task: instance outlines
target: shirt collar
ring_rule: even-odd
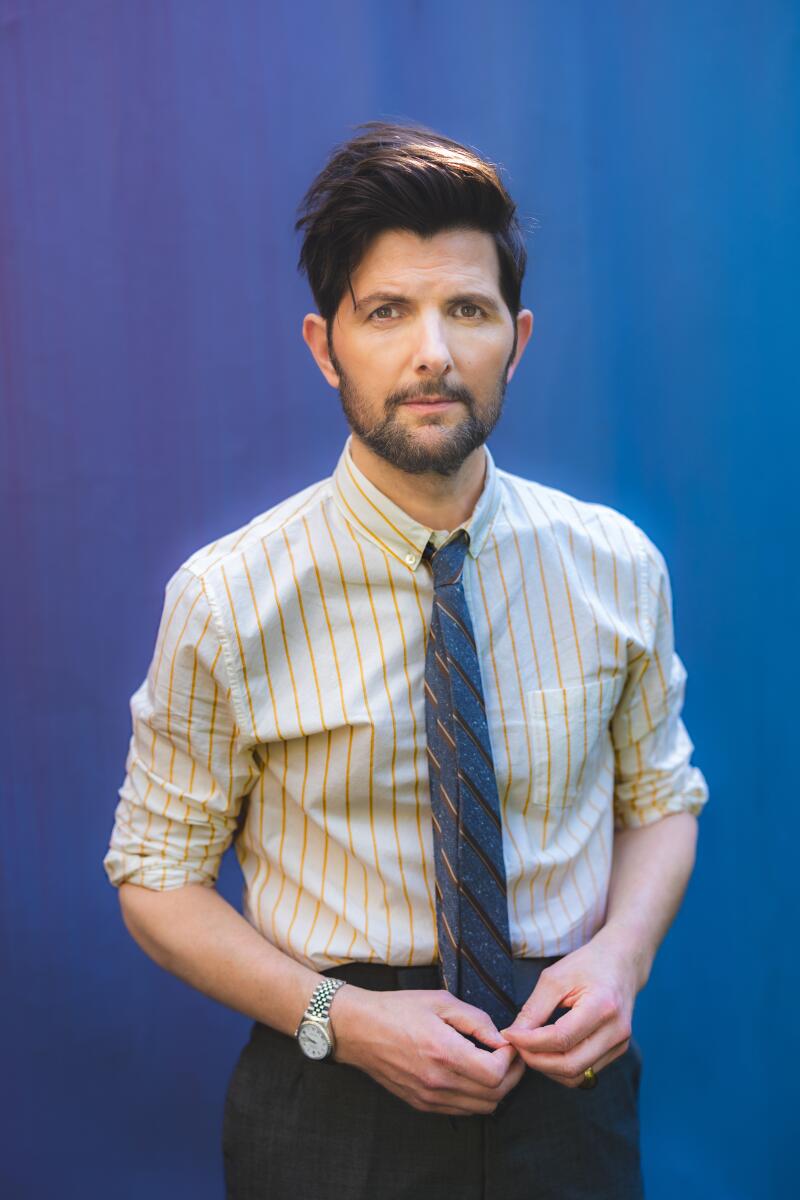
[[[409,567],[416,569],[426,545],[432,536],[437,548],[452,537],[456,530],[447,532],[426,527],[415,520],[403,509],[377,488],[356,465],[350,452],[353,437],[349,434],[333,474],[333,495],[344,516],[357,528]],[[457,528],[466,530],[470,534],[469,553],[476,558],[485,542],[499,507],[501,497],[495,464],[488,447],[484,444],[486,467],[484,486],[470,517]]]

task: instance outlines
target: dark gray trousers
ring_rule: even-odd
[[[459,1117],[420,1112],[385,1090],[362,1071],[346,1064],[308,1061],[293,1039],[257,1022],[233,1070],[226,1097],[223,1126],[223,1153],[228,1200],[396,1200],[641,1200],[644,1194],[640,1167],[638,1105],[642,1053],[633,1039],[627,1052],[604,1069],[594,1090],[566,1088],[530,1068],[492,1114]],[[373,990],[439,986],[435,967],[393,968],[372,964],[351,964],[325,972]],[[542,969],[557,959],[515,960],[516,998],[520,1006],[530,994]]]

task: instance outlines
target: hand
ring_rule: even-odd
[[[338,990],[330,1010],[336,1045],[334,1060],[357,1066],[393,1094],[418,1110],[455,1115],[486,1114],[493,1112],[504,1095],[514,1087],[525,1071],[515,1049],[503,1039],[486,1013],[443,990],[412,990],[375,992],[349,985]],[[471,1035],[492,1049],[480,1049],[461,1034]]]
[[[639,969],[632,954],[622,945],[605,936],[601,930],[590,942],[543,970],[532,993],[511,1025],[500,1032],[519,1052],[525,1064],[567,1087],[580,1086],[587,1068],[592,1067],[596,1073],[627,1050],[630,1042],[633,1005],[640,985]],[[552,1024],[544,1024],[559,1006],[571,1009]]]

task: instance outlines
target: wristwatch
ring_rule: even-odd
[[[323,1060],[331,1056],[335,1047],[335,1041],[329,1015],[333,995],[347,981],[331,977],[325,977],[315,989],[310,999],[309,1004],[295,1032],[295,1036],[303,1053],[308,1057],[315,1060]]]

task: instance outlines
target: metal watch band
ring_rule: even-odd
[[[331,977],[327,977],[316,986],[303,1017],[313,1017],[318,1019],[327,1020],[332,1001],[333,995],[347,981]]]

